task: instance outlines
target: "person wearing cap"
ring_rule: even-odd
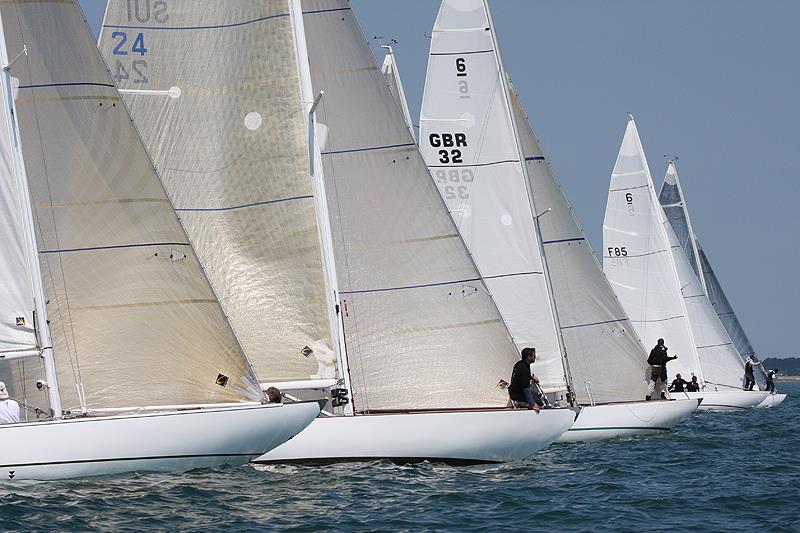
[[[687,392],[699,392],[700,390],[699,382],[698,381],[697,376],[693,375],[691,380],[688,384],[686,388]]]
[[[776,368],[768,371],[766,378],[766,389],[771,393],[775,393],[775,388],[774,379],[777,375],[780,369]]]
[[[744,390],[752,391],[756,383],[754,375],[754,365],[759,365],[763,364],[753,355],[750,355],[747,360],[745,366],[745,379]]]
[[[4,382],[0,381],[0,424],[14,424],[20,422],[20,409],[18,403],[14,400],[10,398],[6,386]]]
[[[667,353],[668,349],[664,344],[664,339],[658,339],[657,344],[650,352],[647,362],[651,366],[650,379],[648,385],[648,392],[646,396],[646,401],[650,400],[657,387],[659,391],[662,399],[667,399],[663,390],[668,376],[666,366],[669,360],[677,359],[677,356],[668,357]]]
[[[532,387],[532,383],[538,383],[538,378],[534,375],[532,375],[530,365],[535,362],[536,356],[535,348],[526,347],[521,352],[521,360],[516,363],[513,368],[511,380],[508,389],[509,395],[513,406],[527,408],[539,412],[540,408],[544,403],[538,393],[534,396]],[[536,386],[537,391],[541,390]]]

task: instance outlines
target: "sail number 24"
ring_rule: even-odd
[[[111,37],[112,55],[115,59],[114,68],[114,77],[118,84],[128,80],[133,84],[141,85],[148,83],[147,70],[148,64],[145,58],[148,52],[145,42],[145,35],[141,32],[113,31]],[[168,8],[166,0],[127,0],[127,22],[131,24],[142,23],[153,23],[162,24],[168,21]],[[136,25],[127,27],[135,29]]]

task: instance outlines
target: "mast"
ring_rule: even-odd
[[[668,175],[671,168],[674,177],[680,198],[680,206],[683,212],[687,225],[695,263],[697,267],[696,272],[704,292],[708,298],[709,295],[705,277],[702,272],[702,266],[697,245],[697,241],[690,218],[688,209],[674,160],[668,160]]]
[[[294,29],[295,44],[303,104],[308,116],[309,162],[322,254],[326,288],[326,298],[331,331],[335,338],[334,345],[340,377],[348,394],[351,389],[349,364],[343,335],[344,327],[341,310],[333,244],[320,148],[316,140],[316,108],[323,93],[314,98],[303,19],[301,0],[289,0],[290,16]],[[351,400],[344,407],[344,414],[349,415],[354,414]]]
[[[387,50],[381,70],[394,93],[402,112],[412,138],[416,140],[416,137],[408,106],[393,49],[391,45],[381,45],[381,47]]]
[[[21,148],[13,92],[12,79],[10,71],[12,65],[8,59],[4,28],[0,17],[0,62],[3,66],[3,82],[7,100],[3,110],[10,128],[9,135],[13,143],[14,164],[14,173],[21,195],[20,207],[22,211],[22,223],[25,245],[25,252],[28,258],[29,275],[32,283],[35,310],[34,323],[40,353],[35,353],[42,357],[45,374],[47,393],[53,419],[59,419],[63,416],[52,345],[48,324],[46,307],[35,235],[30,193]],[[27,55],[27,48],[19,53]]]
[[[504,101],[512,126],[518,156],[524,179],[533,221],[535,227],[537,244],[542,260],[543,270],[546,283],[549,301],[558,335],[557,337],[568,389],[568,399],[570,403],[573,389],[572,377],[571,373],[557,308],[553,295],[553,291],[547,259],[541,237],[541,231],[539,223],[539,216],[545,215],[537,213],[531,187],[527,166],[524,162],[524,152],[520,140],[518,127],[511,104],[508,81],[500,53],[499,46],[487,0],[483,0],[484,8],[488,21],[495,52],[494,56],[497,63],[501,82]]]

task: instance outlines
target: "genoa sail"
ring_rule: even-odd
[[[438,188],[518,348],[529,346],[537,348],[536,372],[545,389],[565,390],[566,382],[560,345],[537,234],[536,222],[513,125],[512,112],[506,92],[497,46],[490,28],[489,12],[482,0],[459,1],[445,0],[441,5],[433,30],[420,122],[420,148]]]
[[[320,229],[315,203],[325,199],[316,198],[309,171],[307,116],[302,96],[296,38],[304,38],[293,25],[289,1],[238,0],[234,2],[198,2],[187,0],[165,2],[110,0],[99,43],[135,121],[202,264],[245,351],[262,380],[284,381],[334,377],[337,343],[330,290],[326,283]]]
[[[647,364],[647,356],[634,329],[603,272],[580,224],[549,164],[516,92],[512,90],[512,104],[518,126],[528,176],[538,212],[547,213],[539,218],[539,224],[561,333],[568,359],[574,390],[579,403],[597,403],[641,400],[645,395],[646,387],[643,378]]]
[[[253,372],[229,326],[134,127],[75,1],[9,2],[0,5],[7,48],[15,55],[28,48],[11,67],[12,75],[20,80],[16,106],[25,170],[29,182],[34,222],[61,398],[66,409],[122,407],[246,401],[262,397]]]
[[[508,380],[512,365],[519,360],[505,326],[444,205],[352,9],[347,0],[303,0],[302,6],[314,92],[325,91],[316,113],[318,123],[326,133],[321,149],[339,285],[355,412],[441,408],[500,407],[507,403],[508,395],[496,386],[501,378]]]

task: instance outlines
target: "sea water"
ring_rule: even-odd
[[[767,531],[800,531],[800,383],[781,385],[790,396],[778,408],[726,413],[697,412],[672,432],[652,437],[637,437],[596,443],[552,445],[526,463],[457,467],[435,464],[398,466],[386,461],[318,467],[284,466],[252,466],[195,471],[179,475],[147,474],[56,482],[0,482],[0,530],[175,530],[398,531],[650,531],[663,530],[726,531],[745,529]]]

